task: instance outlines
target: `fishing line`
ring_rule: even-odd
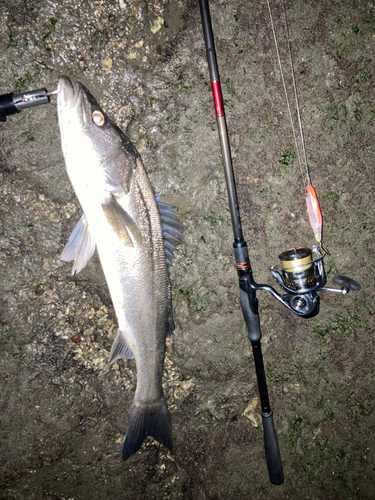
[[[309,219],[315,238],[324,253],[329,253],[322,247],[322,215],[317,195],[315,189],[312,185],[309,171],[300,111],[299,101],[296,83],[289,33],[289,28],[284,0],[283,4],[289,56],[295,101],[297,113],[301,143],[306,172],[307,185],[306,188],[306,202]],[[267,0],[267,4],[270,17],[271,24],[282,81],[286,99],[290,121],[291,123],[298,161],[303,179],[304,175],[294,124],[283,70],[273,18],[269,0]]]
[[[281,76],[282,81],[286,99],[288,110],[289,115],[292,128],[296,151],[299,165],[301,170],[302,177],[303,179],[304,175],[302,164],[300,157],[296,134],[292,116],[291,108],[287,91],[281,60],[279,50],[276,33],[274,26],[273,19],[269,2],[269,0],[267,0],[268,10],[269,10],[270,18],[276,50]]]
[[[300,109],[298,96],[296,83],[295,80],[295,75],[292,55],[287,17],[285,3],[283,0],[283,7],[285,19],[286,32],[287,36],[289,55],[293,85],[294,92],[297,112],[299,126],[303,151],[307,177],[308,185],[310,185],[311,181],[308,166],[303,130],[300,113]]]

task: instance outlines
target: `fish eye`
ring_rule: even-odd
[[[92,112],[92,120],[94,124],[100,127],[104,126],[106,122],[105,116],[104,116],[103,112],[99,110],[96,110]]]

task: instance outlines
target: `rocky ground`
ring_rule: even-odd
[[[168,341],[164,385],[173,422],[174,455],[149,438],[138,454],[123,462],[119,456],[137,376],[134,361],[106,364],[117,327],[112,305],[97,256],[79,276],[70,276],[71,266],[58,258],[81,212],[65,171],[61,149],[55,102],[12,116],[0,128],[0,277],[0,374],[1,378],[0,413],[0,490],[2,499],[258,499],[373,499],[375,458],[374,415],[375,348],[373,318],[374,290],[374,147],[375,101],[374,85],[375,3],[367,0],[297,0],[286,4],[311,177],[319,195],[324,217],[324,242],[332,254],[324,259],[328,277],[344,273],[361,283],[362,291],[345,296],[321,293],[321,314],[307,321],[291,314],[264,291],[259,294],[266,372],[285,473],[285,484],[273,487],[268,480],[259,415],[254,365],[239,304],[238,284],[232,253],[232,232],[198,5],[198,1],[84,0],[0,0],[1,94],[45,87],[53,91],[60,73],[83,82],[139,149],[155,190],[179,209],[187,229],[171,272],[176,330]],[[305,209],[304,184],[297,164],[266,2],[211,0],[212,18],[244,231],[256,280],[273,284],[268,270],[285,248],[314,244]],[[282,57],[287,58],[281,2],[272,1]]]

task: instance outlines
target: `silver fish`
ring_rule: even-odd
[[[85,86],[78,82],[73,86],[70,80],[64,76],[59,79],[57,103],[62,147],[68,174],[83,211],[83,215],[74,230],[62,254],[62,260],[74,261],[72,274],[80,272],[86,265],[97,248],[117,317],[119,328],[110,353],[110,364],[120,358],[134,358],[137,366],[137,384],[122,452],[124,460],[137,451],[146,437],[150,435],[172,451],[172,429],[171,420],[162,387],[162,377],[166,344],[166,335],[174,329],[168,266],[171,262],[173,252],[182,240],[184,229],[171,206],[157,201],[138,152],[123,132],[112,123]]]

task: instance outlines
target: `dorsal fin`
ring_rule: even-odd
[[[161,221],[164,243],[166,259],[168,266],[171,266],[174,252],[183,239],[185,230],[185,227],[181,223],[178,216],[173,210],[175,207],[160,201],[160,196],[156,195],[155,197],[157,202]]]

